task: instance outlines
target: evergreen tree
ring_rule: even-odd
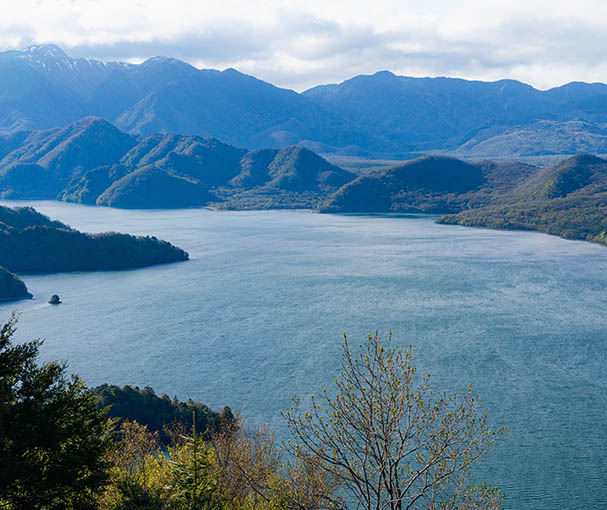
[[[94,507],[95,494],[107,482],[107,466],[104,455],[111,442],[112,422],[107,420],[105,411],[97,409],[95,397],[76,376],[66,377],[64,364],[56,362],[39,364],[37,360],[41,341],[33,341],[19,345],[11,343],[17,321],[14,317],[0,328],[0,507],[10,509],[84,509]]]
[[[169,449],[171,469],[173,477],[173,484],[176,491],[178,501],[182,503],[183,507],[192,510],[204,509],[209,510],[220,510],[222,506],[222,500],[220,496],[218,477],[215,472],[215,457],[214,450],[202,440],[201,435],[196,433],[196,422],[195,411],[193,411],[191,436],[183,436],[183,445]]]

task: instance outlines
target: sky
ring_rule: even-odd
[[[400,0],[98,0],[0,0],[0,51],[22,48],[32,44],[56,43],[71,56],[137,62],[159,55],[180,58],[200,68],[234,68],[280,86],[300,91],[319,84],[340,82],[358,74],[371,74],[382,69],[409,76],[447,76],[490,81],[505,78],[517,79],[543,89],[573,81],[607,82],[607,2],[603,0],[434,0],[422,1]]]

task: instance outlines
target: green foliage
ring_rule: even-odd
[[[578,193],[564,197],[560,197],[549,200],[539,200],[509,204],[505,204],[463,211],[455,215],[450,215],[439,218],[439,223],[469,226],[479,226],[497,229],[511,229],[534,230],[571,239],[584,240],[601,243],[605,243],[604,233],[607,229],[607,192],[599,192],[589,195]]]
[[[135,422],[124,421],[121,426],[119,432],[119,440],[109,449],[106,457],[111,467],[109,471],[110,482],[99,499],[99,506],[101,510],[159,510],[168,509],[171,493],[166,490],[168,483],[168,465],[166,456],[160,447],[157,433],[150,432],[148,428]]]
[[[0,265],[14,272],[49,272],[120,269],[140,267],[156,264],[187,260],[189,254],[167,242],[152,237],[140,237],[117,233],[85,234],[53,221],[29,208],[21,208],[11,209],[0,205]]]
[[[176,441],[170,447],[163,447],[158,440],[158,434],[135,422],[124,421],[120,430],[120,440],[109,450],[108,460],[111,464],[109,485],[98,501],[100,510],[121,510],[141,508],[164,510],[317,510],[333,508],[327,501],[335,486],[314,462],[283,462],[281,451],[276,447],[274,435],[267,428],[249,429],[239,422],[206,440],[193,429],[188,433],[180,433],[173,436]]]
[[[59,197],[62,201],[75,202],[84,204],[95,205],[98,197],[114,182],[122,178],[129,170],[120,164],[111,165],[103,166],[90,170],[78,178],[73,179],[71,183],[63,190]]]
[[[216,197],[208,191],[208,187],[203,185],[198,181],[189,177],[175,175],[154,166],[150,166],[133,171],[121,178],[109,184],[107,188],[96,198],[96,204],[122,208],[178,208],[203,206]]]
[[[211,510],[220,510],[223,505],[220,495],[219,477],[217,472],[214,449],[209,445],[205,444],[201,435],[197,434],[195,426],[196,420],[194,415],[192,419],[193,424],[191,436],[184,436],[182,445],[170,447],[168,453],[171,476],[175,493],[173,498],[185,508],[193,510],[200,508]]]
[[[376,335],[370,335],[357,354],[353,352],[344,336],[341,371],[331,392],[327,387],[304,407],[298,398],[285,416],[295,441],[288,443],[293,454],[300,459],[317,458],[320,468],[341,481],[356,508],[369,510],[378,508],[403,509],[498,509],[501,505],[502,496],[496,488],[478,488],[473,485],[470,467],[480,460],[505,430],[492,431],[488,426],[487,415],[478,409],[478,398],[469,389],[461,395],[454,393],[438,393],[431,388],[429,375],[419,377],[413,363],[413,349],[392,348],[390,338],[385,343]]]
[[[158,434],[161,442],[166,445],[170,442],[171,438],[166,428],[178,424],[185,430],[191,430],[193,426],[203,436],[207,438],[212,434],[218,432],[224,427],[232,427],[234,418],[229,407],[224,408],[220,413],[216,412],[199,402],[190,401],[182,402],[175,398],[171,399],[168,395],[157,396],[152,388],[148,387],[142,389],[128,385],[123,387],[104,384],[94,389],[98,402],[98,406],[102,408],[109,407],[109,416],[124,420],[135,421],[145,426],[151,431]],[[196,422],[191,422],[194,416]]]
[[[13,208],[0,206],[0,228],[5,230],[11,228],[19,230],[27,227],[42,226],[53,228],[69,229],[68,226],[60,222],[51,220],[49,217],[40,213],[31,207],[17,207]]]
[[[280,209],[317,209],[327,197],[328,193],[307,191],[297,192],[282,191],[260,187],[250,190],[238,190],[223,188],[216,190],[216,195],[222,200],[210,203],[215,209],[240,210],[257,210]]]
[[[112,422],[107,420],[105,412],[97,408],[95,397],[77,377],[66,378],[64,365],[53,361],[40,366],[37,361],[40,342],[34,341],[16,346],[11,341],[17,321],[13,318],[0,329],[0,506],[10,509],[80,509],[93,508],[93,498],[107,481],[105,453],[111,441]]]
[[[0,171],[0,197],[8,199],[43,199],[51,196],[55,196],[61,188],[61,184],[55,175],[38,165],[29,163],[22,164],[14,164]]]
[[[120,430],[120,439],[109,452],[108,459],[111,463],[110,476],[110,483],[99,500],[100,510],[131,510],[135,509],[164,510],[219,510],[224,508],[224,501],[219,483],[219,477],[213,447],[192,429],[192,435],[178,435],[178,442],[167,448],[160,444],[157,433],[150,432],[148,428],[135,422],[124,421]]]

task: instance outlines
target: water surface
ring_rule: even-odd
[[[0,305],[0,320],[6,320],[13,308],[21,312],[18,339],[44,338],[43,359],[65,359],[71,371],[83,375],[91,386],[103,383],[149,385],[161,393],[200,400],[211,406],[240,408],[249,423],[268,423],[281,434],[285,432],[280,412],[288,408],[291,397],[309,395],[334,380],[339,359],[341,336],[344,332],[357,341],[377,329],[383,336],[391,328],[396,341],[416,346],[416,366],[432,375],[436,387],[463,390],[472,383],[495,425],[508,425],[511,431],[481,468],[484,478],[506,489],[506,509],[607,509],[607,248],[530,232],[493,231],[435,224],[430,217],[355,216],[321,215],[308,212],[215,212],[201,209],[168,211],[127,211],[53,202],[35,202],[37,209],[86,232],[113,230],[156,235],[189,251],[190,262],[126,271],[23,276],[35,300]],[[45,304],[55,292],[65,302],[58,307]]]

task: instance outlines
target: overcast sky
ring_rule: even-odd
[[[301,90],[317,84],[338,82],[358,74],[367,74],[386,69],[402,75],[419,76],[447,76],[487,80],[514,78],[543,89],[573,81],[607,81],[607,0],[436,0],[420,1],[398,0],[138,0],[0,0],[0,50],[21,48],[34,43],[57,43],[71,56],[137,62],[152,56],[163,55],[181,58],[198,67],[222,69],[232,67],[280,86]]]

